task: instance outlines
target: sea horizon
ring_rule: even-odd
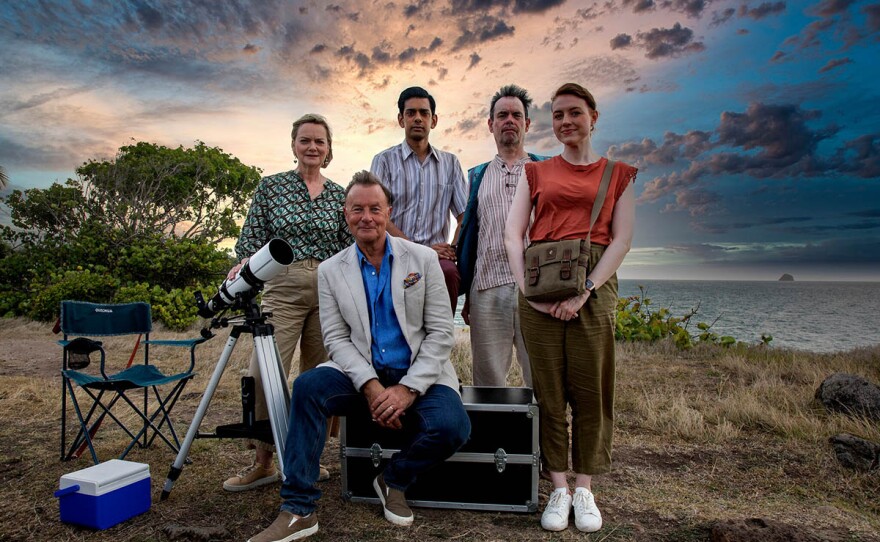
[[[711,325],[711,331],[719,336],[729,335],[738,341],[750,344],[760,344],[762,333],[773,336],[769,346],[821,353],[838,352],[880,344],[880,311],[876,310],[874,300],[880,298],[880,281],[835,280],[831,281],[730,280],[620,279],[618,293],[621,298],[643,295],[651,301],[650,310],[670,309],[671,316],[683,317],[696,307],[698,313],[691,319],[688,329],[692,334],[697,335],[697,323],[704,322]],[[465,299],[461,297],[455,316],[455,326],[466,327],[459,313]]]

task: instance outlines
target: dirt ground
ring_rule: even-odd
[[[416,522],[409,530],[392,527],[383,519],[379,506],[343,501],[338,442],[332,440],[322,459],[331,470],[331,480],[319,484],[323,494],[319,510],[320,530],[314,541],[411,540],[515,541],[538,540],[649,541],[709,541],[716,521],[763,516],[795,526],[819,540],[878,541],[877,494],[846,493],[847,479],[835,484],[842,492],[816,503],[815,476],[840,475],[829,455],[818,457],[815,449],[796,449],[771,435],[745,435],[735,444],[694,443],[644,431],[630,413],[621,410],[615,440],[614,472],[596,479],[595,493],[606,522],[603,530],[590,536],[578,532],[572,524],[566,532],[550,533],[540,530],[538,514],[416,508]],[[58,437],[60,410],[59,347],[49,325],[36,323],[0,323],[0,484],[4,505],[0,510],[0,540],[137,540],[245,540],[267,526],[276,516],[279,502],[278,485],[238,494],[223,492],[221,482],[249,462],[250,455],[238,441],[197,440],[190,451],[191,464],[186,466],[169,499],[159,502],[159,493],[174,456],[164,445],[132,452],[127,459],[151,465],[153,503],[150,511],[101,533],[59,522],[57,502],[52,495],[61,475],[92,465],[87,455],[70,462],[58,461]],[[247,365],[248,345],[235,354],[202,427],[234,422],[240,410],[237,379]],[[221,335],[199,360],[199,374],[174,412],[178,432],[185,433],[225,339]],[[107,459],[120,448],[120,431],[104,430],[100,436],[98,453]],[[541,510],[551,488],[543,479],[538,486]],[[648,374],[644,367],[628,367],[628,374]],[[476,483],[470,480],[455,480],[450,483]]]

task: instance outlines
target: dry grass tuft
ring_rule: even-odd
[[[799,526],[826,539],[880,541],[880,477],[877,472],[857,473],[840,468],[826,439],[839,432],[849,432],[880,443],[879,424],[827,412],[812,399],[816,388],[828,374],[844,370],[880,383],[880,346],[824,355],[767,348],[698,348],[683,353],[667,343],[618,345],[617,412],[613,472],[596,478],[595,488],[607,527],[589,538],[573,529],[553,535],[540,530],[537,515],[416,509],[416,525],[405,531],[388,526],[376,506],[342,503],[337,443],[331,443],[322,460],[331,467],[332,479],[322,484],[321,530],[315,540],[563,540],[652,541],[707,540],[710,523],[728,518],[763,517]],[[158,502],[159,490],[174,456],[163,445],[132,452],[128,459],[151,464],[154,502],[150,512],[101,533],[59,524],[53,492],[61,475],[90,465],[87,457],[68,463],[58,462],[58,434],[60,410],[59,349],[47,325],[23,320],[0,320],[0,480],[6,497],[0,524],[0,540],[168,540],[168,532],[229,532],[229,539],[245,539],[269,524],[278,512],[278,485],[242,494],[223,493],[220,482],[249,462],[251,456],[239,443],[198,439],[191,448],[191,459],[168,501]],[[242,338],[215,395],[202,429],[236,421],[240,414],[239,376],[248,368],[251,340]],[[186,430],[226,341],[228,330],[198,349],[197,376],[174,411],[178,431]],[[464,384],[471,381],[468,332],[458,330],[452,358]],[[109,425],[98,432],[98,452],[105,459],[120,451],[127,438]],[[177,351],[153,349],[162,364],[178,363]],[[153,338],[178,338],[196,335],[157,330]],[[507,381],[514,386],[522,383],[517,368]],[[542,501],[551,488],[541,481]]]

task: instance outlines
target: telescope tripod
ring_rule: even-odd
[[[236,344],[242,333],[252,335],[268,411],[270,424],[280,470],[283,477],[284,467],[284,450],[287,433],[290,398],[287,383],[276,345],[273,326],[265,321],[271,313],[262,313],[260,306],[251,298],[244,307],[243,323],[233,325],[232,330],[205,391],[177,456],[171,467],[164,485],[160,500],[167,499],[174,483],[180,476],[193,440],[205,436],[198,433],[199,427],[206,413],[211,400]],[[229,319],[212,318],[210,327],[215,328],[228,326]],[[206,328],[202,335],[211,334]]]

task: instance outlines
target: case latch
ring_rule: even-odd
[[[382,457],[382,448],[378,443],[374,443],[370,448],[370,456],[373,466],[377,468],[379,467]]]
[[[506,468],[507,462],[507,454],[503,448],[500,448],[495,451],[494,458],[496,468],[499,473],[503,473]]]

